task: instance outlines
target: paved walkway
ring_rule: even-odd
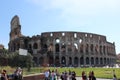
[[[112,79],[106,79],[96,78],[96,80],[114,80]],[[76,77],[76,80],[82,80],[81,77]],[[59,80],[61,80],[60,78]],[[69,79],[68,78],[68,80],[69,80]]]

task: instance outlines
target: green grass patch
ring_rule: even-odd
[[[70,71],[68,70],[75,71],[77,76],[81,76],[83,70],[84,71],[85,71],[87,75],[87,77],[90,71],[94,71],[95,76],[98,78],[113,78],[113,71],[114,69],[117,77],[118,78],[120,79],[120,68],[70,68],[66,67],[60,68],[50,67],[48,68],[46,68],[52,70],[50,71],[57,69],[59,73],[60,74],[65,71],[69,72],[67,71]],[[30,71],[27,70],[27,68],[23,68],[23,75],[26,76],[24,75],[34,74],[43,73],[46,69],[45,67],[33,67],[33,69],[32,67]],[[16,68],[12,68],[8,66],[4,67],[0,67],[0,71],[3,69],[7,70],[8,75],[9,74],[13,74]]]
[[[90,71],[94,71],[95,76],[98,78],[113,78],[113,71],[114,69],[117,77],[118,78],[120,78],[120,68],[57,68],[59,73],[61,73],[65,71],[70,71],[68,70],[75,71],[77,75],[77,76],[81,76],[83,70],[84,71],[85,71],[88,77]],[[50,70],[55,70],[56,68],[51,67]]]

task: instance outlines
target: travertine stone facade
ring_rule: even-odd
[[[77,32],[68,31],[50,32],[45,32],[40,34],[42,35],[38,35],[30,37],[22,36],[21,32],[21,28],[18,16],[16,16],[12,19],[11,24],[13,21],[15,22],[14,25],[12,23],[11,26],[10,38],[9,47],[9,51],[13,52],[19,49],[20,48],[27,49],[29,53],[31,53],[34,57],[34,59],[33,59],[37,66],[38,65],[43,65],[45,60],[47,60],[47,62],[49,65],[50,66],[71,66],[101,66],[114,64],[116,60],[115,43],[112,43],[107,41],[105,36],[91,33]]]

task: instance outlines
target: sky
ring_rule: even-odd
[[[16,15],[18,15],[20,20],[22,34],[26,36],[40,35],[42,32],[59,31],[68,31],[85,32],[98,34],[103,35],[105,35],[107,39],[107,41],[112,43],[115,42],[116,49],[116,53],[120,53],[120,35],[119,37],[120,31],[120,0],[0,0],[0,44],[2,44],[6,47],[4,48],[8,48],[9,39],[10,27],[10,22],[12,18]]]

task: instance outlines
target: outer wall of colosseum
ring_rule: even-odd
[[[99,66],[111,64],[115,63],[115,47],[114,43],[110,43],[106,41],[106,37],[104,36],[99,35],[95,34],[88,33],[76,32],[45,32],[47,33],[42,33],[41,36],[46,38],[46,40],[44,40],[43,46],[41,47],[46,48],[47,52],[46,52],[48,60],[49,65],[54,66],[52,65],[58,66],[62,65],[63,66]],[[44,57],[42,56],[39,57],[39,62],[37,63],[43,63],[40,61],[44,59]],[[38,59],[37,56],[36,58]]]
[[[22,36],[21,32],[21,28],[19,20],[18,15],[16,21],[16,16],[12,19],[11,23],[14,21],[17,24],[11,24],[10,41],[9,44],[9,51],[13,52],[19,49],[20,48],[27,49],[29,53],[31,53],[32,54],[34,58],[33,59],[35,63],[35,65],[40,66],[45,65],[43,64],[48,64],[48,66],[82,66],[98,66],[111,65],[115,63],[116,61],[116,55],[115,48],[115,44],[107,41],[105,36],[96,34],[79,32],[62,31],[58,32],[45,32],[40,35],[30,37]],[[18,29],[18,33],[14,32]],[[18,22],[19,22],[19,24],[17,23]]]

